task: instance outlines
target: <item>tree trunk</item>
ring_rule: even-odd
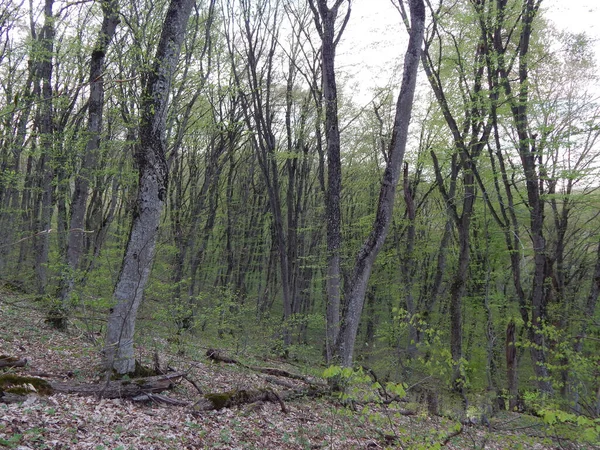
[[[309,0],[317,29],[321,38],[322,70],[322,98],[325,108],[325,131],[327,155],[327,183],[325,211],[327,236],[326,317],[326,356],[328,363],[332,360],[340,329],[341,282],[340,269],[341,223],[340,201],[342,180],[340,150],[340,135],[338,119],[337,88],[335,73],[335,56],[337,44],[349,19],[351,8],[350,0],[344,21],[336,37],[335,28],[339,8],[345,0],[337,0],[330,9],[327,5],[327,0],[316,0],[317,6],[313,0]]]
[[[0,246],[0,274],[4,274],[8,257],[12,251],[15,237],[19,222],[17,218],[19,214],[19,185],[8,185],[3,187],[4,191],[3,202],[0,208]],[[13,156],[13,169],[14,173],[21,173],[21,161],[23,149],[27,133],[27,128],[31,113],[34,101],[32,89],[34,74],[34,65],[31,58],[28,65],[28,76],[21,96],[22,108],[21,114],[19,118],[16,122],[16,134],[14,139],[11,143],[11,149]]]
[[[97,154],[100,143],[100,134],[102,130],[102,116],[104,104],[104,90],[103,75],[105,68],[104,62],[107,49],[120,21],[118,15],[118,4],[116,0],[103,0],[101,4],[104,16],[103,22],[91,57],[89,81],[90,85],[90,93],[88,105],[88,124],[87,129],[89,136],[81,168],[75,179],[73,196],[71,202],[71,213],[67,238],[66,262],[67,266],[62,283],[60,295],[61,306],[63,315],[60,319],[59,328],[66,327],[67,314],[70,299],[75,283],[75,273],[79,268],[80,260],[84,250],[84,235],[85,217],[90,181],[97,163]]]
[[[509,74],[504,57],[505,50],[501,38],[501,28],[504,20],[500,20],[494,39],[494,46],[497,53],[498,69],[501,85],[508,99],[518,137],[518,150],[525,177],[530,221],[530,233],[534,255],[534,270],[531,297],[531,320],[529,328],[529,338],[532,344],[530,350],[533,368],[541,391],[547,393],[553,392],[546,363],[546,354],[542,328],[546,314],[545,310],[546,302],[544,285],[547,273],[546,241],[544,235],[544,201],[542,197],[543,183],[538,174],[536,136],[530,132],[529,119],[529,45],[533,27],[533,22],[540,4],[534,0],[523,0],[520,40],[518,50],[518,66],[519,76],[517,94],[513,92]],[[503,18],[504,11],[499,11]]]
[[[517,406],[518,388],[517,356],[515,330],[515,323],[511,320],[507,326],[505,347],[506,345],[506,354],[507,376],[508,384],[509,406],[509,411],[514,411]]]
[[[410,0],[411,26],[409,42],[404,61],[404,70],[401,90],[398,98],[392,138],[389,154],[389,159],[383,176],[376,216],[371,233],[359,252],[350,282],[347,290],[345,311],[338,341],[338,351],[342,364],[348,367],[352,366],[352,361],[356,337],[363,307],[366,289],[373,265],[386,237],[392,217],[396,188],[400,175],[408,134],[408,128],[410,120],[424,33],[425,17],[425,9],[423,0]]]
[[[418,333],[415,324],[416,316],[417,312],[413,295],[414,273],[414,266],[416,263],[415,253],[414,255],[416,236],[416,208],[414,198],[414,193],[415,187],[411,185],[408,172],[408,164],[404,163],[403,188],[404,198],[406,205],[406,217],[409,222],[407,232],[406,242],[405,261],[400,261],[401,269],[402,281],[405,287],[406,295],[405,303],[409,318],[408,329],[408,337],[407,352],[410,359],[413,359],[417,353]]]
[[[142,98],[142,119],[140,129],[140,143],[135,155],[139,170],[139,182],[138,191],[129,238],[122,266],[113,295],[116,304],[111,310],[107,327],[105,350],[105,366],[108,371],[114,370],[119,374],[134,372],[135,366],[133,340],[136,316],[150,272],[153,260],[160,218],[167,194],[168,170],[165,155],[165,128],[167,108],[171,81],[176,68],[189,17],[195,0],[171,0],[163,25],[152,71],[146,74]]]
[[[51,163],[54,142],[53,127],[52,84],[54,41],[55,34],[54,25],[54,20],[52,11],[54,0],[46,0],[44,10],[45,19],[40,38],[41,44],[41,53],[39,65],[39,75],[42,81],[40,122],[39,126],[41,155],[38,166],[38,175],[40,179],[40,193],[36,201],[39,208],[38,214],[34,216],[36,220],[34,247],[35,257],[35,269],[37,284],[37,293],[40,295],[44,294],[47,283],[47,267],[49,252],[49,238],[53,209],[52,199],[53,195],[52,181],[54,176],[54,171]]]

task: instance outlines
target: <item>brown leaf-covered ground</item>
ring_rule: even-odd
[[[492,422],[493,427],[464,427],[456,437],[446,439],[460,424],[447,419],[428,417],[422,407],[414,417],[399,414],[407,405],[371,406],[347,409],[334,398],[300,398],[286,402],[286,414],[278,403],[256,403],[219,411],[195,412],[191,406],[170,406],[139,404],[123,399],[110,400],[59,394],[47,397],[30,394],[22,404],[0,404],[0,448],[31,449],[198,449],[207,448],[230,449],[356,449],[405,448],[521,448],[525,449],[580,448],[571,443],[552,441],[539,425],[519,426],[521,418],[508,416]],[[28,359],[28,367],[10,369],[13,373],[41,375],[53,381],[99,382],[100,344],[95,343],[75,326],[66,333],[53,330],[44,321],[44,315],[35,303],[0,289],[0,353]],[[186,371],[204,393],[235,389],[254,389],[264,387],[278,391],[286,388],[273,382],[274,377],[233,365],[215,363],[199,356],[195,358],[161,353],[161,361],[174,369]],[[170,397],[194,403],[201,394],[189,381],[183,381],[175,390],[164,393]],[[298,373],[299,368],[280,361],[270,360],[263,365]],[[154,349],[138,348],[140,357],[144,363],[151,365]],[[284,379],[298,388],[307,387],[302,381]]]

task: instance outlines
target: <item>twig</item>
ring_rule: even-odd
[[[192,384],[197,391],[202,395],[204,394],[203,390],[199,387],[195,381],[186,375],[184,375],[183,378],[184,379]]]
[[[442,446],[446,446],[452,438],[457,436],[463,432],[463,427],[461,424],[460,428],[451,433],[446,437],[442,443]]]

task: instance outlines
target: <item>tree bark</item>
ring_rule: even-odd
[[[352,4],[348,1],[348,8],[341,29],[335,36],[335,27],[339,9],[345,0],[337,0],[330,9],[326,0],[313,0],[309,0],[317,30],[321,38],[322,72],[322,98],[325,108],[325,129],[327,160],[327,183],[325,209],[327,237],[326,314],[326,357],[328,362],[332,361],[340,329],[341,281],[340,271],[341,219],[340,203],[342,179],[340,149],[340,136],[337,101],[337,86],[335,74],[335,57],[337,44],[349,19]]]
[[[35,263],[35,269],[37,285],[37,293],[40,295],[44,294],[47,283],[47,267],[49,252],[49,237],[53,212],[53,206],[52,202],[53,192],[52,181],[54,176],[54,172],[51,161],[53,155],[54,135],[53,116],[52,85],[54,43],[55,34],[54,25],[53,8],[54,0],[46,0],[44,10],[45,19],[40,38],[41,52],[38,69],[42,82],[40,124],[39,122],[41,156],[38,162],[38,175],[40,179],[40,192],[36,200],[38,211],[36,215],[36,236],[34,241]]]
[[[135,366],[133,342],[136,316],[150,272],[153,261],[160,218],[167,195],[168,171],[165,153],[165,129],[167,108],[171,82],[178,60],[187,25],[195,0],[171,0],[164,22],[152,71],[145,76],[142,100],[142,119],[140,127],[140,142],[135,156],[139,170],[139,185],[132,223],[125,255],[113,296],[116,303],[111,310],[107,327],[105,350],[105,366],[108,371],[114,370],[119,374],[134,372]]]
[[[390,146],[389,157],[383,177],[376,214],[371,233],[359,252],[346,294],[346,306],[337,346],[337,350],[343,366],[351,367],[357,333],[364,302],[366,289],[373,265],[386,237],[391,222],[397,184],[399,179],[408,136],[408,130],[412,109],[425,26],[425,9],[423,0],[410,0],[411,27],[408,47],[404,61],[404,70],[401,90],[398,98],[392,138]]]
[[[120,21],[118,14],[118,2],[114,0],[103,0],[101,4],[104,18],[91,58],[89,82],[90,90],[88,105],[88,121],[87,130],[89,135],[85,153],[80,171],[75,178],[74,190],[71,202],[71,214],[67,233],[66,266],[66,272],[63,277],[60,295],[62,317],[58,318],[61,322],[56,324],[61,328],[65,328],[70,299],[75,283],[75,274],[79,267],[81,257],[84,250],[84,235],[85,217],[90,181],[93,177],[93,171],[97,164],[97,154],[100,144],[100,134],[102,130],[102,118],[104,103],[104,86],[103,75],[105,68],[105,58],[107,49]]]
[[[505,346],[506,354],[507,377],[509,401],[509,410],[514,411],[518,403],[518,374],[515,329],[515,323],[511,320],[507,326]]]
[[[409,316],[408,331],[408,338],[407,351],[409,358],[413,359],[417,353],[418,333],[414,322],[417,314],[413,293],[414,275],[414,266],[416,263],[415,252],[416,230],[416,207],[414,199],[415,186],[411,186],[409,175],[408,164],[405,162],[403,174],[403,190],[406,207],[406,217],[409,221],[407,231],[405,257],[405,261],[400,261],[402,280],[406,289],[406,308]]]
[[[553,393],[546,361],[546,354],[542,328],[546,313],[545,281],[547,273],[546,241],[544,235],[544,200],[541,195],[543,190],[543,181],[538,173],[538,156],[536,148],[536,135],[531,133],[529,122],[529,47],[534,21],[541,2],[534,0],[523,0],[522,13],[520,17],[521,29],[518,51],[518,77],[517,93],[513,92],[510,75],[504,56],[506,50],[501,39],[501,28],[504,18],[502,7],[497,14],[501,15],[494,37],[494,47],[497,54],[499,80],[509,103],[518,139],[518,151],[525,176],[530,224],[530,233],[534,255],[534,270],[531,297],[531,321],[529,325],[529,338],[532,344],[530,350],[533,368],[541,391],[545,393]]]

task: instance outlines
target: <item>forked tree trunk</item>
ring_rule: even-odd
[[[536,136],[531,131],[529,123],[529,46],[533,28],[533,22],[536,16],[541,2],[533,0],[523,0],[521,19],[521,29],[518,53],[518,69],[519,77],[517,87],[513,90],[510,73],[505,58],[505,48],[500,38],[501,28],[495,30],[494,48],[497,54],[499,81],[509,103],[518,139],[518,150],[525,178],[530,222],[530,233],[534,255],[534,268],[531,297],[531,322],[529,328],[529,338],[532,344],[530,350],[533,368],[541,391],[548,394],[554,392],[549,377],[549,372],[546,362],[546,352],[543,333],[543,324],[546,317],[546,305],[545,284],[547,273],[546,241],[544,235],[544,214],[543,181],[538,163],[538,152],[536,148]],[[503,25],[504,6],[499,12],[499,27]]]
[[[139,186],[130,234],[121,270],[113,295],[116,304],[111,310],[107,327],[105,350],[105,366],[108,371],[114,370],[119,374],[134,372],[135,364],[133,348],[133,338],[137,313],[152,266],[160,218],[167,195],[168,170],[165,155],[165,128],[167,107],[171,81],[177,64],[189,17],[195,0],[172,0],[168,8],[156,54],[152,71],[146,74],[142,98],[142,121],[140,127],[140,143],[135,155],[139,169]]]

